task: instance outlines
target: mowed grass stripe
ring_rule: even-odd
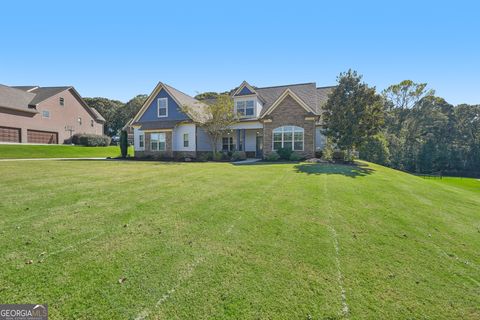
[[[386,318],[478,318],[479,247],[478,230],[478,192],[423,179],[371,164],[365,167],[300,164],[261,164],[246,166],[212,163],[191,163],[48,161],[40,163],[31,161],[0,166],[0,174],[9,184],[0,184],[0,191],[5,195],[0,202],[0,257],[4,257],[0,271],[0,295],[10,302],[49,302],[51,319],[77,318],[88,319],[134,318],[146,310],[146,319],[309,318],[341,318],[342,304],[336,267],[334,242],[329,226],[334,226],[338,237],[339,255],[350,319]],[[35,263],[27,265],[24,260],[32,257]],[[118,283],[119,277],[127,277],[123,284]]]

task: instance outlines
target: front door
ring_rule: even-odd
[[[259,158],[263,158],[263,136],[256,136],[256,157]]]

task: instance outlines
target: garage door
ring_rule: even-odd
[[[54,144],[58,144],[58,134],[55,132],[40,131],[34,130],[27,130],[27,141],[30,143]]]
[[[0,127],[0,142],[15,142],[20,143],[21,139],[20,129],[18,128]]]

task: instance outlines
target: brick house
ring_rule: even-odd
[[[62,143],[76,133],[82,133],[103,134],[103,127],[105,120],[96,110],[88,106],[76,90],[72,87],[48,87],[26,86],[11,87],[0,85],[0,142],[21,143],[40,143],[55,144]]]
[[[316,151],[324,148],[325,139],[321,132],[320,116],[322,107],[326,102],[329,94],[334,87],[316,87],[316,83],[309,83],[260,88],[254,87],[244,81],[232,95],[235,111],[240,117],[240,121],[234,125],[230,129],[218,143],[218,150],[229,151],[245,151],[248,157],[263,158],[280,147],[289,148],[304,157],[314,157]],[[180,106],[185,105],[201,110],[205,104],[160,81],[130,124],[133,129],[135,156],[140,157],[145,156],[174,157],[178,154],[195,157],[202,152],[208,152],[212,150],[210,139],[203,129],[195,124],[199,120],[181,111]]]

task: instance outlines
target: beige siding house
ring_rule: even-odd
[[[25,86],[11,87],[0,85],[0,142],[61,144],[75,133],[103,134],[103,126],[106,120],[94,109],[89,107],[73,87],[47,87]]]

